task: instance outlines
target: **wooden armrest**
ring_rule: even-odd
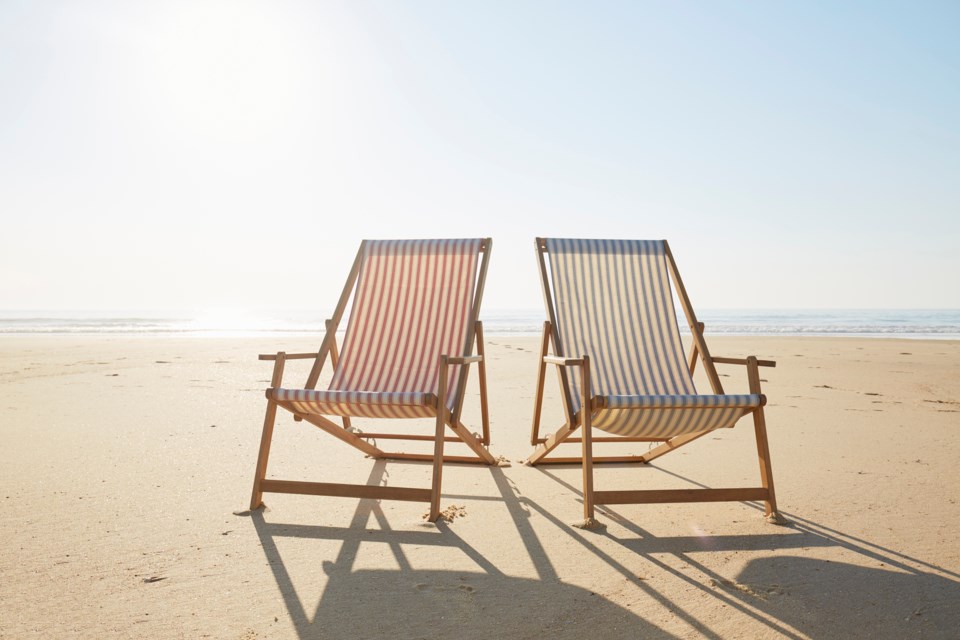
[[[569,358],[548,355],[543,358],[543,362],[560,366],[582,366],[584,363],[583,359]]]
[[[448,364],[459,365],[469,364],[474,363],[478,363],[483,361],[483,356],[477,355],[472,356],[448,357],[447,360]]]
[[[261,354],[258,356],[258,360],[265,361],[270,361],[277,360],[280,353],[283,353],[284,358],[288,360],[293,359],[304,359],[317,358],[317,352],[309,353],[288,353],[280,352],[276,354]]]
[[[747,365],[747,359],[743,358],[712,357],[711,360],[715,363],[724,364]],[[769,360],[761,360],[757,359],[757,366],[768,367],[775,367],[777,362]]]

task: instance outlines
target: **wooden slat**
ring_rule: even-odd
[[[484,447],[482,442],[471,433],[460,421],[453,423],[448,422],[447,424],[460,438],[460,439],[484,461],[490,465],[498,464],[496,458]]]
[[[323,365],[331,344],[335,338],[335,333],[340,323],[358,277],[362,262],[366,241],[362,241],[332,317],[328,322],[325,336],[310,372],[304,388],[311,389],[316,388]]]
[[[402,501],[429,502],[431,493],[429,489],[398,487],[341,484],[337,483],[323,483],[266,479],[261,482],[261,490],[265,492],[343,497],[397,500]]]
[[[543,362],[560,366],[579,366],[583,364],[583,359],[579,358],[566,358],[558,356],[552,356],[548,355],[543,357]]]
[[[375,458],[380,457],[384,452],[359,437],[355,434],[321,416],[309,414],[297,414],[304,420],[346,443]],[[285,403],[277,403],[285,408],[295,413],[294,409]]]
[[[430,454],[400,453],[387,452],[383,452],[377,459],[434,462],[434,455]],[[488,462],[477,457],[471,456],[459,456],[443,455],[441,460],[446,463],[483,464],[487,466]]]
[[[583,463],[582,464],[582,481],[584,525],[588,526],[592,524],[595,515],[594,506],[594,490],[592,440],[592,411],[588,408],[581,411],[582,425],[582,434],[581,441]],[[582,362],[581,396],[584,400],[584,406],[589,407],[589,400],[591,396],[591,374],[590,359],[589,355],[583,355]]]
[[[331,367],[335,372],[337,368],[339,359],[339,354],[335,332],[330,346],[330,351]],[[345,429],[350,430],[352,426],[350,416],[342,416],[342,424]],[[325,326],[328,331],[332,328],[332,320],[325,320]]]
[[[430,505],[428,517],[430,522],[436,522],[440,515],[439,503],[440,505],[443,463],[444,437],[446,417],[448,409],[445,399],[446,395],[448,368],[448,359],[447,355],[441,355],[438,367],[438,395],[439,401],[437,407],[433,456],[431,457],[432,463],[432,479]]]
[[[362,432],[357,434],[359,438],[368,439],[403,440],[416,441],[425,441],[434,442],[436,437],[432,435],[414,434],[390,433]],[[454,442],[458,443],[463,442],[461,438],[454,436],[444,436],[444,442]]]
[[[608,443],[647,442],[666,442],[670,438],[658,437],[632,436],[612,436],[610,437],[592,437],[592,441],[595,443],[601,442]],[[576,444],[581,443],[581,437],[567,437],[562,444]],[[546,438],[539,438],[532,444],[540,444],[546,441]]]
[[[597,457],[595,455],[592,459],[593,463],[646,463],[646,459],[642,456],[633,455],[635,456],[603,456]],[[557,457],[549,457],[538,461],[537,465],[562,464],[582,464],[583,457]]]
[[[715,363],[725,364],[744,365],[748,365],[748,358],[742,358],[712,357],[712,361]],[[757,360],[757,365],[765,367],[776,367],[776,361],[768,360]]]
[[[298,359],[307,359],[316,358],[317,354],[315,351],[310,353],[284,353],[284,355],[287,360]],[[258,360],[263,361],[272,361],[277,359],[279,354],[258,354]]]
[[[709,433],[713,433],[713,430],[698,432],[674,437],[644,454],[643,458],[648,462],[689,443]]]
[[[526,461],[530,465],[540,464],[550,452],[565,441],[580,425],[576,423],[572,428],[568,423],[546,438],[543,442]],[[579,419],[579,414],[576,414],[575,419]]]
[[[482,255],[478,271],[469,321],[465,338],[460,355],[470,356],[476,336],[476,323],[479,319],[480,308],[485,287],[490,255],[492,251],[492,238],[484,238],[481,243],[481,249]],[[459,422],[461,415],[468,377],[468,368],[458,372],[458,379],[456,391],[454,396],[453,410],[454,422]],[[442,394],[440,398],[446,398]]]
[[[694,339],[689,360],[688,368],[691,377],[693,376],[696,368],[696,365],[699,359],[699,350],[696,342]],[[702,336],[704,329],[704,323],[698,322],[698,327]]]
[[[546,371],[546,364],[542,359],[547,356],[549,345],[550,321],[544,321],[540,352],[540,360],[538,366],[538,373],[536,389],[534,410],[531,428],[531,444],[535,445],[544,441],[545,439],[539,438],[539,428],[542,412],[543,396]]]
[[[481,409],[482,441],[483,444],[489,446],[490,442],[490,434],[489,415],[486,372],[485,351],[485,347],[482,322],[477,320],[475,324],[475,337],[477,352],[481,359],[478,365],[479,387]]]
[[[776,501],[771,461],[763,408],[761,407],[755,411],[753,416],[754,420],[756,443],[758,454],[762,485],[767,489],[768,494],[765,505],[765,515],[770,516],[776,513]],[[747,357],[747,365],[749,388],[751,393],[761,394],[761,385],[758,368],[759,362],[754,356]]]
[[[255,478],[251,495],[250,510],[258,508],[262,502],[262,483],[265,478],[276,417],[277,403],[271,400],[268,395],[267,403],[257,463],[255,469]],[[276,387],[281,384],[285,365],[286,356],[285,352],[278,352],[275,357],[273,372],[271,380],[272,386]]]
[[[282,386],[282,379],[284,371],[286,358],[286,352],[278,352],[276,355],[273,373],[271,380],[271,387],[275,388]]]
[[[554,355],[561,357],[565,355],[560,342],[557,321],[545,259],[546,245],[545,239],[539,237],[535,239],[543,295],[551,330],[550,334]],[[567,425],[574,425],[573,404],[568,384],[567,373],[565,369],[561,367],[557,369],[560,383],[566,421]]]
[[[250,509],[257,509],[262,502],[262,485],[266,472],[272,439],[276,415],[277,405],[272,401],[268,400],[265,415],[260,446],[255,471],[255,477],[251,494]]]
[[[682,281],[668,242],[663,241],[668,266],[678,298],[685,315],[703,364],[705,371],[714,393],[724,394],[723,388],[715,367],[708,347],[705,341],[698,321]]]
[[[763,501],[768,499],[769,495],[768,491],[762,487],[754,488],[694,489],[650,490],[597,491],[593,493],[596,504],[638,504],[661,503],[701,502],[738,501]]]

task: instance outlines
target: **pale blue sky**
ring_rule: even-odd
[[[541,301],[532,247],[534,235],[669,238],[695,306],[709,308],[960,307],[960,3],[954,2],[340,2],[5,2],[0,8],[0,309],[203,309],[326,308],[333,305],[360,239],[367,237],[493,236],[495,241],[485,303],[488,308],[539,307]]]

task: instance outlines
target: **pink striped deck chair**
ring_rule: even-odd
[[[594,505],[646,503],[763,500],[768,520],[778,521],[759,374],[758,366],[775,366],[775,362],[749,357],[745,359],[712,357],[703,338],[703,325],[697,320],[666,241],[537,239],[536,246],[548,320],[544,325],[531,442],[536,447],[527,464],[580,463],[583,467],[585,526],[594,524]],[[659,490],[594,490],[593,481],[594,462],[646,463],[718,429],[729,428],[746,415],[753,415],[762,486],[747,488]],[[547,364],[557,364],[566,423],[549,437],[540,437],[539,428]],[[726,395],[715,367],[717,363],[746,365],[750,394]],[[593,442],[640,442],[661,443],[643,455],[593,457]],[[685,357],[676,317],[671,279],[692,334],[693,344],[690,360]],[[698,360],[702,363],[713,393],[705,395],[698,393],[692,376]],[[581,443],[580,457],[549,457],[560,443]],[[593,428],[607,432],[610,436],[593,436]],[[582,426],[580,438],[571,437]]]
[[[487,448],[490,442],[482,327],[478,317],[492,242],[487,239],[406,240],[367,240],[362,243],[318,353],[261,355],[259,359],[275,361],[271,387],[266,391],[267,407],[251,500],[251,510],[261,506],[263,492],[289,493],[430,502],[429,520],[438,519],[443,461],[497,464]],[[434,463],[431,489],[290,481],[265,478],[277,407],[290,411],[296,421],[305,421],[376,459],[428,461]],[[435,417],[435,434],[361,433],[350,424],[350,417],[395,418]],[[460,420],[469,364],[478,364],[482,428],[480,437],[470,433]],[[284,361],[302,358],[315,359],[304,388],[282,388]],[[391,439],[434,442],[434,454],[397,453],[381,450],[374,441]],[[353,300],[342,351],[337,348],[336,333],[351,296]],[[474,456],[444,456],[444,442],[463,442]],[[322,369],[328,359],[333,368],[332,380],[326,390],[316,389]],[[328,416],[340,417],[342,425],[333,422]],[[445,435],[447,426],[455,433]],[[475,343],[478,355],[471,355]]]

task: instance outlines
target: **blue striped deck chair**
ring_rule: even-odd
[[[543,332],[531,440],[536,449],[526,464],[579,463],[583,466],[584,527],[596,524],[594,506],[600,504],[736,501],[764,501],[767,519],[779,522],[763,409],[766,399],[761,392],[758,366],[775,366],[775,362],[755,358],[712,358],[666,240],[598,240],[537,238],[536,245],[547,316]],[[717,429],[730,428],[746,415],[753,415],[762,486],[746,488],[650,490],[594,490],[594,462],[647,463]],[[541,438],[539,430],[547,365],[557,365],[566,422],[552,435]],[[726,395],[714,364],[733,364],[746,366],[750,394]],[[645,455],[593,457],[593,442],[657,442]],[[692,333],[693,345],[689,361],[685,356],[675,312],[674,290]],[[712,388],[711,394],[699,394],[692,375],[699,360]],[[561,443],[581,443],[580,457],[550,456]],[[594,427],[611,435],[594,436]],[[572,437],[581,426],[581,437]]]

